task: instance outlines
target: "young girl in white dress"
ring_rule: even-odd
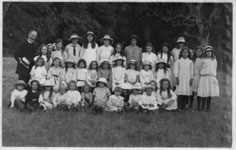
[[[109,96],[109,98],[106,104],[107,105],[106,110],[110,112],[118,112],[118,113],[122,111],[124,106],[124,99],[121,95],[122,90],[121,87],[116,87],[114,90],[114,95]]]
[[[68,111],[69,109],[67,101],[68,96],[67,92],[67,88],[66,84],[60,84],[58,91],[53,98],[53,102],[54,108],[58,109],[59,110]]]
[[[65,67],[62,72],[61,80],[62,82],[67,84],[72,80],[76,80],[76,72],[74,60],[70,59],[69,59],[65,61]]]
[[[161,79],[166,78],[168,78],[171,82],[171,72],[169,68],[168,69],[167,65],[163,59],[159,59],[158,63],[156,64],[155,77],[156,80],[155,81],[157,82],[157,86],[158,90],[160,87],[160,83]]]
[[[87,80],[88,78],[88,84],[93,88],[95,88],[98,78],[98,65],[97,61],[92,61],[89,66],[88,71],[88,75]]]
[[[88,76],[88,73],[86,61],[84,59],[80,59],[78,62],[76,70],[76,78],[78,90],[81,92],[82,87],[86,84]]]
[[[96,61],[97,59],[97,52],[98,46],[96,42],[96,38],[95,34],[91,31],[90,31],[86,33],[86,36],[84,41],[85,41],[82,46],[81,50],[81,54],[80,58],[84,59],[85,61],[86,59],[86,63],[88,66],[86,67],[90,67],[89,66],[92,61]]]
[[[170,80],[166,78],[165,78],[160,81],[160,86],[161,84],[160,88],[157,92],[157,100],[158,102],[161,106],[163,108],[166,110],[176,110],[177,108],[177,98],[176,94],[172,91],[170,83]]]
[[[126,67],[126,58],[123,51],[122,50],[123,47],[121,43],[116,43],[115,49],[111,57],[110,56],[110,61],[111,65],[114,65],[114,59],[119,56],[121,56],[124,60],[124,64]]]
[[[52,59],[53,59],[57,57],[61,60],[62,67],[66,66],[65,65],[65,58],[67,58],[65,50],[63,48],[63,41],[61,39],[57,39],[55,43],[55,49],[56,47],[55,51],[52,52],[52,57],[51,55]]]
[[[103,45],[98,48],[97,53],[97,61],[100,62],[102,60],[107,59],[105,60],[110,60],[110,58],[114,50],[114,48],[110,45],[113,43],[113,39],[109,36],[111,35],[103,35],[105,36],[101,39],[103,43]]]
[[[50,67],[52,63],[52,59],[47,49],[47,45],[42,44],[40,48],[40,50],[39,55],[34,57],[34,59],[35,63],[38,57],[42,57],[44,59],[45,65],[46,70],[48,70]]]
[[[176,84],[177,86],[175,91],[178,96],[178,108],[185,109],[186,109],[186,105],[188,105],[188,101],[190,97],[191,94],[192,96],[192,92],[191,88],[193,81],[193,63],[191,59],[190,58],[190,53],[188,48],[187,47],[183,47],[180,53],[179,60],[177,60],[176,65],[174,71],[175,69]]]
[[[139,106],[139,102],[142,95],[140,94],[141,86],[139,85],[135,85],[132,90],[131,94],[130,94],[128,102],[129,104],[130,109],[133,110],[138,111]]]
[[[118,56],[112,61],[114,61],[114,65],[112,69],[112,89],[114,90],[116,86],[123,86],[121,85],[125,83],[125,75],[126,69],[124,65],[124,61],[123,57],[119,56]]]
[[[106,79],[108,83],[108,88],[111,89],[112,89],[112,72],[110,62],[108,59],[104,59],[100,61],[100,64],[98,72],[98,78],[106,78]]]
[[[144,61],[143,64],[143,68],[140,72],[140,82],[142,86],[143,87],[144,87],[149,84],[150,84],[150,81],[154,80],[154,75],[152,69],[151,62],[148,61]]]
[[[54,83],[54,85],[53,90],[57,92],[58,90],[61,79],[60,78],[62,75],[63,70],[62,68],[61,59],[60,59],[57,57],[53,59],[53,63],[51,67],[50,67],[48,71],[47,78],[49,80],[53,83]]]
[[[81,95],[79,91],[77,89],[77,85],[76,81],[71,80],[68,85],[68,89],[67,94],[68,96],[66,101],[67,101],[68,108],[73,111],[77,111],[81,108],[79,107],[82,106],[81,99]]]
[[[127,85],[129,88],[129,89],[133,89],[133,88],[136,84],[140,84],[139,81],[139,73],[138,68],[136,64],[136,62],[133,58],[131,61],[130,59],[129,65],[128,63],[127,69],[125,73],[125,81]]]
[[[29,81],[35,80],[39,81],[40,85],[43,85],[46,80],[47,72],[47,71],[44,65],[44,59],[42,57],[38,57],[35,64],[32,68],[30,73],[31,77],[31,80]]]
[[[41,106],[43,110],[49,110],[53,109],[54,105],[53,107],[53,101],[52,103],[53,97],[55,94],[55,92],[53,90],[54,83],[52,82],[50,81],[52,80],[46,80],[46,81],[42,89],[42,93],[40,94],[39,99],[40,106]]]
[[[197,96],[201,97],[202,101],[202,110],[204,110],[209,111],[210,109],[211,101],[212,97],[218,97],[219,95],[219,85],[218,81],[216,77],[217,73],[217,61],[214,54],[212,46],[207,46],[203,49],[205,50],[205,55],[203,59],[201,61],[199,73],[200,76],[199,85]],[[207,104],[205,108],[205,103]]]
[[[193,58],[193,81],[192,90],[192,94],[190,98],[190,106],[188,107],[192,108],[193,107],[194,97],[196,95],[197,95],[199,83],[200,76],[199,75],[199,71],[201,63],[201,61],[203,53],[203,49],[201,47],[197,47],[194,53]],[[198,98],[197,96],[197,109],[200,110],[200,104],[199,102],[201,101],[199,96]]]
[[[153,47],[152,43],[147,43],[146,46],[146,52],[142,53],[142,62],[146,61],[150,61],[151,63],[151,65],[154,73],[155,70],[155,65],[157,62],[157,55],[156,54],[151,51],[153,51]]]

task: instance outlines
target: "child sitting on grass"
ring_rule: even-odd
[[[68,95],[67,99],[67,103],[70,110],[71,109],[73,111],[77,111],[79,110],[81,105],[82,105],[81,101],[81,97],[80,93],[77,89],[76,81],[73,81],[73,80],[69,82],[68,87],[67,95]]]
[[[11,96],[10,104],[10,108],[13,108],[14,106],[18,108],[20,111],[24,110],[25,100],[25,98],[28,92],[29,91],[25,90],[26,84],[23,80],[19,80],[15,85],[15,89],[12,91]]]
[[[102,113],[103,111],[106,106],[107,101],[109,96],[111,95],[110,91],[107,87],[107,82],[105,78],[100,78],[97,82],[96,87],[93,92],[93,97],[94,97],[93,99],[94,103],[93,101],[93,106],[92,111],[95,113]]]
[[[87,84],[86,83],[83,87],[81,95],[83,103],[85,104],[85,108],[87,109],[91,107],[93,99],[93,97],[90,86]]]
[[[132,92],[132,93],[129,98],[129,101],[128,101],[130,109],[133,110],[138,111],[139,106],[139,102],[142,95],[140,94],[141,86],[138,84],[137,84],[133,87]]]
[[[38,110],[40,108],[39,99],[40,93],[41,95],[40,85],[39,81],[35,80],[32,80],[30,83],[30,88],[26,97],[26,110],[29,110],[27,111],[32,112]]]
[[[58,92],[53,98],[53,103],[55,108],[59,110],[69,111],[67,110],[69,110],[68,107],[67,102],[68,94],[66,93],[67,89],[67,88],[66,84],[60,84]]]
[[[53,86],[54,86],[53,82],[50,81],[52,80],[46,80],[44,85],[42,89],[42,91],[40,95],[39,100],[40,105],[43,110],[48,110],[49,108],[49,110],[53,109],[53,105],[52,101],[53,97],[55,94],[53,90]]]
[[[111,112],[115,112],[114,111],[119,113],[119,112],[123,111],[124,102],[124,98],[121,96],[120,96],[122,91],[121,87],[116,87],[114,90],[114,95],[111,95],[109,98],[109,99],[106,104],[107,104],[107,106],[106,110]]]

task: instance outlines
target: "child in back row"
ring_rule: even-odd
[[[100,61],[105,59],[110,60],[110,58],[114,50],[114,48],[110,45],[113,43],[113,39],[109,36],[111,35],[104,35],[104,37],[100,40],[102,40],[104,44],[97,49],[97,61],[100,62]]]
[[[151,43],[147,43],[146,46],[146,52],[142,54],[142,62],[146,61],[150,61],[151,63],[151,65],[154,73],[155,70],[155,65],[157,62],[157,55],[151,51],[153,51],[153,45]]]
[[[52,63],[52,59],[51,56],[48,51],[47,46],[47,45],[42,44],[40,48],[40,50],[39,55],[34,57],[34,61],[36,62],[39,57],[42,57],[43,58],[45,63],[44,64],[44,65],[47,71],[49,69]]]
[[[124,61],[124,66],[126,66],[126,58],[122,50],[122,44],[121,43],[117,43],[115,47],[115,49],[111,57],[110,58],[110,63],[113,67],[115,61],[114,60],[116,57],[121,56]]]

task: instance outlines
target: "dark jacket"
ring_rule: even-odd
[[[32,106],[36,106],[36,108],[39,104],[39,97],[41,93],[40,91],[36,91],[34,94],[31,89],[30,89],[26,97],[26,104],[30,104]]]
[[[26,42],[21,43],[16,51],[15,55],[14,56],[14,57],[17,62],[16,74],[27,75],[29,75],[31,69],[34,64],[33,58],[36,56],[36,52],[38,47],[38,44],[36,42],[30,43],[28,41],[24,41]],[[24,65],[20,63],[20,59],[24,57],[26,57],[30,62],[29,68],[25,67]]]

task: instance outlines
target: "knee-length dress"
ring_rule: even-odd
[[[217,73],[216,74],[217,68],[217,63],[216,59],[202,59],[201,61],[200,73],[200,78],[199,83],[198,94],[197,95],[201,97],[212,97],[219,96],[219,85],[218,81],[216,77]]]
[[[115,87],[120,86],[123,84],[124,84],[125,80],[125,75],[126,69],[124,67],[119,66],[112,68],[112,88],[114,91]]]
[[[87,69],[92,61],[96,61],[97,59],[97,52],[98,46],[96,43],[95,48],[92,48],[92,47],[91,43],[88,43],[88,47],[86,48],[82,47],[81,52],[81,58],[85,60],[87,65]]]
[[[190,84],[190,79],[193,79],[193,65],[192,61],[188,58],[184,59],[182,58],[178,60],[177,59],[176,65],[174,71],[175,69],[175,77],[178,77],[179,79],[179,85],[176,85],[176,91],[175,91],[177,95],[184,95],[189,96],[193,93],[192,92]]]
[[[149,70],[147,71],[143,69],[143,70],[140,71],[140,82],[143,87],[147,84],[149,84],[153,79],[154,81],[154,75],[152,70]]]
[[[81,87],[84,86],[87,81],[88,73],[88,72],[87,68],[77,68],[76,71],[76,77],[77,83],[77,87]]]
[[[53,66],[48,70],[47,79],[49,80],[53,83],[54,83],[53,91],[54,89],[54,91],[58,91],[59,85],[61,80],[60,79],[61,75],[62,77],[62,73],[63,69],[61,67],[57,67]]]
[[[72,68],[68,68],[67,71],[64,67],[64,70],[62,72],[62,76],[61,77],[63,82],[67,83],[67,84],[71,81],[73,80],[74,82],[76,79],[76,69]]]
[[[131,89],[132,89],[137,86],[137,84],[141,84],[138,82],[137,83],[139,76],[139,72],[135,70],[128,69],[128,71],[127,69],[125,73],[126,77],[126,83],[130,90]],[[133,84],[129,83],[130,82],[136,82],[136,84]]]

